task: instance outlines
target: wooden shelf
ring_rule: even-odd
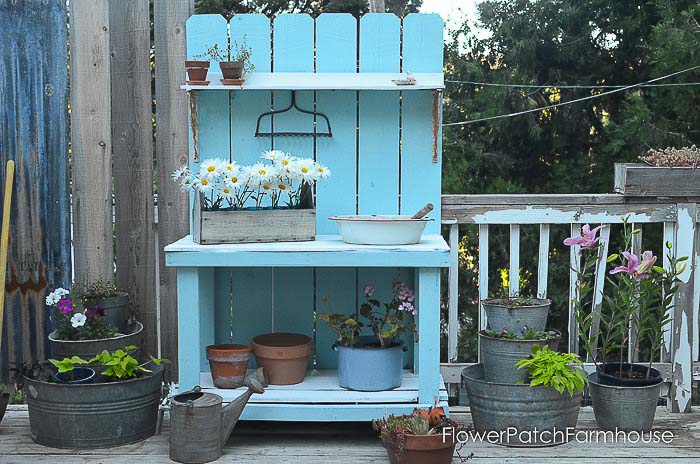
[[[223,85],[219,82],[222,77],[220,73],[210,71],[207,79],[211,81],[209,85],[180,85],[182,90],[276,90],[346,90],[369,91],[397,91],[438,90],[444,88],[444,75],[440,73],[410,73],[417,82],[413,85],[396,85],[392,80],[406,79],[406,73],[261,73],[251,73],[242,86],[229,85]]]
[[[318,235],[315,241],[235,244],[203,245],[194,243],[191,234],[165,247],[167,266],[212,267],[449,267],[449,248],[442,236],[438,234],[424,235],[420,243],[413,245],[393,246],[353,245],[342,242],[339,235]]]

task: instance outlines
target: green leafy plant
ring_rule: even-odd
[[[120,295],[122,292],[116,285],[111,282],[100,279],[97,280],[74,283],[72,289],[73,298],[79,300],[87,307],[92,306],[102,300]]]
[[[542,385],[546,387],[551,387],[561,393],[567,390],[571,397],[577,390],[582,392],[588,380],[583,368],[583,364],[578,355],[571,353],[560,353],[545,346],[534,345],[530,356],[516,363],[517,369],[528,369],[528,373],[531,379],[530,386]]]
[[[150,361],[142,364],[130,354],[139,349],[135,346],[131,345],[122,349],[116,350],[111,353],[106,350],[89,360],[89,363],[100,362],[102,366],[107,368],[101,373],[106,377],[121,380],[125,380],[135,378],[143,372],[148,373],[153,372],[144,367],[147,363],[152,362],[158,365],[162,363],[170,363],[165,359],[159,359],[149,355]]]
[[[552,331],[538,331],[528,330],[520,334],[509,332],[505,330],[497,331],[489,329],[486,329],[481,332],[485,335],[493,338],[497,338],[513,340],[546,340],[558,337],[559,333]]]
[[[233,46],[229,45],[225,49],[217,44],[207,48],[206,52],[194,56],[195,59],[200,60],[207,60],[219,62],[227,62],[242,61],[244,64],[243,73],[246,74],[253,71],[255,67],[251,61],[252,49],[248,47],[245,38],[241,44],[234,40]]]
[[[57,368],[59,373],[66,374],[65,378],[70,381],[77,380],[75,376],[74,370],[76,366],[88,364],[88,362],[77,356],[74,356],[70,358],[64,358],[63,360],[49,359],[49,362]]]

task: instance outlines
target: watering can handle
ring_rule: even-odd
[[[201,387],[200,385],[196,385],[191,391],[196,393],[201,392]],[[194,402],[191,400],[189,400],[185,403],[188,408],[193,408],[194,406]]]

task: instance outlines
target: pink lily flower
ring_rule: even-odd
[[[625,257],[627,264],[622,266],[618,266],[611,270],[609,274],[627,273],[637,281],[640,281],[649,277],[648,272],[652,267],[656,261],[656,258],[651,251],[645,251],[642,255],[641,261],[636,255],[630,252],[624,252],[621,254]]]
[[[568,246],[580,245],[579,255],[585,249],[594,249],[597,245],[600,239],[597,235],[598,231],[604,226],[599,226],[591,229],[589,224],[585,224],[582,228],[581,236],[576,236],[565,239],[563,243]]]

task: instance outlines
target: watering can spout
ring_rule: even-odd
[[[250,397],[255,393],[264,394],[264,389],[262,384],[259,380],[252,376],[245,379],[245,385],[248,387],[247,391],[232,401],[222,409],[222,415],[221,446],[223,447],[227,441],[241,415]]]

